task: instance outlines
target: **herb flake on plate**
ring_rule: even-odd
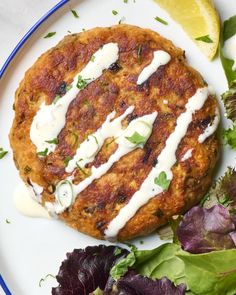
[[[112,14],[115,15],[119,14],[118,13],[116,10],[112,10]]]
[[[53,37],[56,33],[57,32],[49,32],[48,34],[43,37],[45,38],[49,38]]]
[[[47,274],[45,277],[40,279],[39,283],[39,287],[42,287],[42,283],[46,281],[44,280],[47,280],[49,278],[57,279],[56,278],[55,276],[51,274]]]
[[[78,13],[74,10],[71,10],[71,12],[75,18],[79,18],[79,17]]]
[[[200,36],[194,39],[197,41],[201,41],[207,43],[213,43],[213,41],[210,37],[209,35],[203,35],[205,36]]]
[[[0,159],[3,159],[8,153],[9,152],[0,147]]]
[[[165,25],[168,25],[168,22],[161,18],[157,16],[154,18],[154,19],[159,22]]]

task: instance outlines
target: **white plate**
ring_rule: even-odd
[[[61,261],[65,258],[65,254],[75,248],[82,248],[88,245],[93,245],[104,243],[84,235],[73,230],[58,221],[52,221],[40,219],[30,219],[19,214],[14,208],[12,199],[14,189],[19,181],[18,173],[14,165],[8,141],[8,135],[14,115],[12,108],[14,97],[14,93],[25,72],[43,52],[53,46],[67,34],[67,30],[74,32],[80,32],[83,28],[87,29],[99,26],[109,26],[118,23],[121,18],[125,16],[125,22],[131,24],[149,28],[172,40],[178,46],[184,49],[190,64],[201,72],[206,81],[215,87],[218,96],[227,89],[227,83],[219,59],[209,62],[175,22],[151,0],[129,0],[128,5],[121,0],[80,0],[75,0],[66,5],[52,16],[33,34],[19,54],[15,58],[1,81],[0,88],[1,97],[0,104],[0,146],[10,151],[8,155],[0,162],[1,200],[0,209],[0,271],[13,295],[35,295],[50,294],[51,287],[57,285],[55,280],[49,278],[40,289],[39,284],[40,279],[49,273],[57,274]],[[216,5],[223,20],[236,14],[236,5],[235,0],[216,0]],[[221,159],[217,175],[222,174],[226,167],[234,165],[236,153],[225,149]],[[139,239],[135,243],[141,248],[152,248],[158,246],[159,242],[157,234],[145,238]],[[156,15],[168,21],[169,25],[165,26],[153,19]],[[52,31],[58,32],[54,37],[47,39],[42,38],[46,33]],[[80,16],[79,20],[74,17],[69,9],[75,9]],[[111,10],[116,10],[120,13],[114,17]],[[140,239],[144,241],[143,245],[139,244]],[[223,118],[223,125],[228,124]],[[10,220],[10,224],[6,223],[6,219]]]

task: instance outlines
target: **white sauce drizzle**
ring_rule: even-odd
[[[229,59],[234,61],[232,68],[232,70],[236,71],[236,34],[230,38],[225,41],[223,50],[225,57],[229,58]]]
[[[81,72],[76,75],[74,79],[72,84],[72,88],[62,97],[54,104],[46,105],[43,103],[35,116],[32,123],[30,133],[30,137],[32,141],[36,147],[38,152],[44,151],[47,147],[48,152],[54,152],[56,145],[52,144],[45,142],[55,139],[65,124],[66,114],[69,106],[72,101],[77,95],[81,90],[76,86],[78,81],[79,76],[88,83],[90,83],[95,80],[102,75],[104,69],[108,69],[110,65],[118,60],[118,55],[119,49],[117,43],[109,43],[106,44],[96,52],[92,55],[94,56],[93,61],[89,61],[89,62]]]
[[[192,157],[192,154],[193,148],[186,151],[186,152],[181,159],[181,162],[183,162],[187,160]]]
[[[220,117],[219,110],[220,109],[216,108],[215,117],[212,123],[208,124],[207,128],[204,131],[200,136],[199,134],[198,141],[200,143],[202,143],[210,136],[216,131],[220,121]]]
[[[31,186],[27,186],[24,182],[20,182],[18,186],[16,188],[14,194],[14,204],[18,212],[26,216],[31,217],[51,218],[46,209],[35,200],[35,193],[32,187]]]
[[[143,69],[138,78],[137,83],[139,85],[140,85],[146,81],[160,66],[167,64],[170,60],[171,59],[170,55],[166,52],[161,50],[158,50],[154,52],[154,56],[152,62],[147,66]]]
[[[196,90],[198,91],[194,94],[188,101],[185,112],[180,115],[177,120],[175,129],[173,133],[171,133],[166,142],[165,147],[159,155],[157,159],[157,165],[151,169],[149,174],[142,184],[139,190],[134,193],[128,204],[123,207],[119,212],[117,216],[112,220],[105,231],[105,237],[110,240],[114,240],[120,231],[126,224],[136,213],[136,212],[152,198],[157,195],[163,192],[163,188],[154,183],[155,178],[162,172],[165,172],[168,180],[172,181],[173,175],[171,170],[176,161],[176,151],[182,139],[185,135],[187,131],[188,127],[192,120],[193,114],[198,110],[202,108],[208,96],[209,92],[207,87]]]
[[[65,180],[70,182],[67,187],[67,191],[64,190],[63,197],[63,202],[61,202],[60,197],[58,193],[58,187],[62,184],[60,183],[58,184],[55,196],[57,201],[54,203],[46,203],[45,205],[50,212],[54,212],[58,214],[62,212],[71,205],[74,201],[77,195],[80,193],[94,181],[104,175],[112,166],[115,163],[123,156],[138,148],[142,148],[150,136],[151,134],[153,125],[157,116],[157,112],[153,112],[152,114],[142,116],[131,121],[131,122],[126,129],[122,129],[119,133],[114,135],[115,141],[118,145],[117,150],[110,157],[107,162],[103,164],[97,168],[93,166],[91,170],[91,175],[78,184],[72,184],[73,174]],[[126,137],[131,137],[136,131],[145,138],[145,141],[138,145],[129,141]],[[74,198],[70,204],[64,201],[64,197],[67,196],[71,199],[71,194],[73,194]],[[63,183],[66,181],[64,180],[61,182]],[[64,185],[64,189],[66,188]]]
[[[127,115],[132,113],[134,109],[134,106],[129,106],[123,114],[115,119],[116,112],[114,111],[110,113],[107,117],[105,121],[99,129],[94,133],[88,136],[88,139],[81,143],[77,150],[75,155],[71,161],[70,160],[66,168],[66,172],[70,173],[77,167],[76,163],[79,163],[80,168],[84,168],[87,163],[92,163],[95,157],[103,146],[104,142],[107,138],[113,137],[118,134],[122,131],[122,127],[121,122]],[[114,119],[112,122],[111,119]]]

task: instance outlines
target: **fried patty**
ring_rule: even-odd
[[[189,98],[194,95],[198,88],[205,87],[206,83],[198,72],[186,63],[184,51],[175,47],[171,41],[167,40],[151,30],[128,25],[119,25],[106,28],[96,28],[82,33],[66,36],[58,45],[44,53],[26,73],[15,95],[15,117],[10,134],[10,139],[16,165],[25,183],[34,182],[44,187],[42,203],[55,201],[54,193],[56,184],[69,175],[65,171],[66,159],[73,157],[79,144],[85,140],[88,135],[95,132],[102,124],[110,112],[115,110],[117,118],[131,105],[135,106],[134,112],[121,122],[125,126],[135,118],[157,111],[158,115],[153,127],[152,134],[143,149],[139,148],[122,157],[108,172],[80,193],[72,207],[59,215],[59,218],[75,229],[79,231],[100,239],[104,239],[104,231],[109,223],[118,213],[121,208],[126,205],[148,175],[169,136],[174,130],[178,116],[185,111],[185,106]],[[174,215],[183,213],[199,201],[207,191],[212,181],[212,173],[218,157],[219,149],[218,141],[215,134],[206,139],[201,145],[197,138],[214,118],[217,102],[213,95],[209,95],[202,109],[196,112],[184,138],[181,142],[176,153],[177,161],[172,169],[173,179],[168,190],[153,198],[141,208],[119,233],[118,240],[126,240],[149,233],[163,225]],[[42,103],[51,104],[57,94],[63,94],[66,85],[72,83],[74,76],[85,67],[93,54],[103,45],[110,42],[119,43],[119,60],[77,95],[70,105],[66,117],[66,123],[58,137],[59,142],[55,151],[44,158],[40,158],[36,153],[36,148],[30,139],[30,129],[33,119]],[[118,146],[111,137],[105,143],[93,162],[86,166],[84,170],[77,169],[75,175],[75,183],[78,183],[87,177],[93,165],[97,167],[106,162]],[[172,57],[169,63],[160,67],[143,85],[137,85],[137,79],[142,69],[151,63],[155,50],[165,50]],[[193,149],[191,157],[185,161],[180,160],[189,149]]]

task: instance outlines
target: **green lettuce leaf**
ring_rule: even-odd
[[[220,43],[220,56],[223,68],[224,68],[225,74],[228,81],[229,87],[233,84],[236,79],[236,71],[232,71],[233,61],[225,57],[224,54],[223,49],[225,41],[231,37],[235,34],[236,34],[236,16],[234,16],[228,19],[229,20],[224,21],[221,34]]]
[[[215,251],[209,253],[199,254],[191,254],[187,252],[182,251],[176,255],[185,263],[185,271],[186,279],[189,289],[194,293],[201,295],[234,295],[236,292],[236,249],[231,250]]]
[[[201,254],[192,254],[182,250],[179,245],[172,243],[168,243],[152,250],[147,250],[141,251],[136,249],[132,249],[133,255],[131,260],[129,255],[116,264],[113,268],[113,273],[115,273],[115,269],[119,268],[118,272],[120,277],[124,275],[130,267],[142,275],[154,279],[159,279],[165,276],[177,285],[184,282],[188,288],[186,294],[190,295],[232,295],[236,294],[236,249],[217,251]]]
[[[141,251],[137,251],[136,255],[136,259],[135,268],[141,275],[149,277],[153,279],[159,279],[165,276],[169,278],[173,282],[177,285],[182,283],[186,283],[185,271],[184,264],[176,255],[177,252],[181,250],[179,245],[172,243],[167,243],[155,249],[151,250]]]

